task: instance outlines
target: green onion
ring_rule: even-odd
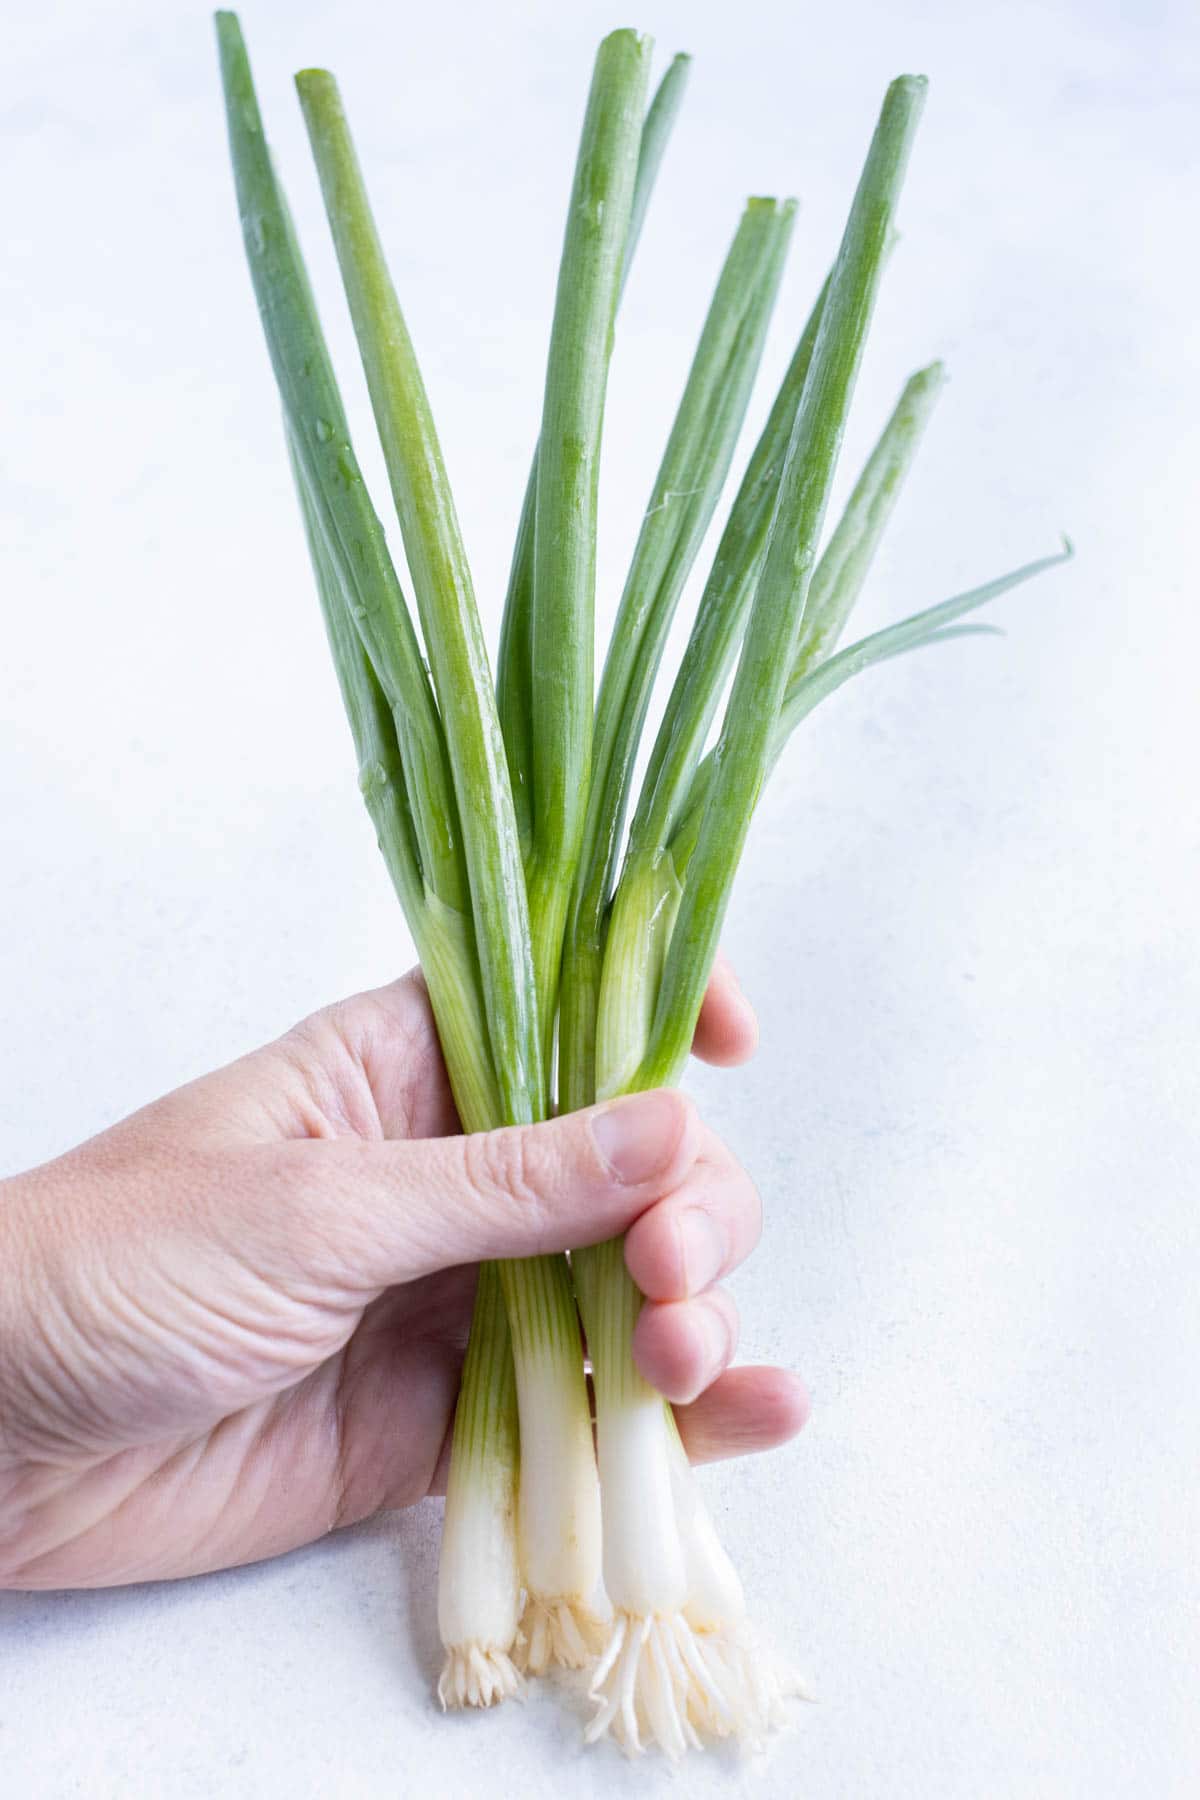
[[[532,770],[533,674],[531,634],[534,534],[539,460],[535,449],[520,517],[501,628],[496,684],[498,708],[505,740],[522,848],[528,857],[532,836],[531,799]],[[634,191],[620,277],[621,290],[626,284],[664,151],[681,103],[692,59],[685,54],[675,55],[657,90],[641,128]]]
[[[597,481],[614,317],[689,65],[677,56],[644,113],[650,42],[627,30],[609,35],[597,56],[571,193],[545,384],[543,414],[512,560],[494,687],[444,461],[411,341],[389,276],[335,81],[317,69],[296,78],[416,596],[417,632],[361,474],[294,229],[266,144],[237,18],[216,15],[230,143],[247,257],[283,407],[285,439],[334,665],[355,748],[362,796],[420,956],[461,1121],[471,1132],[680,1078],[743,846],[761,790],[798,723],[856,673],[908,651],[991,630],[968,615],[1071,554],[1067,549],[837,649],[944,379],[936,362],[910,378],[822,551],[825,511],[926,83],[906,75],[888,88],[836,260],[808,319],[726,520],[637,797],[632,775],[670,625],[718,504],[750,396],[791,232],[794,203],[749,200],[725,259],[633,552],[597,697],[593,690]],[[490,1705],[553,1664],[590,1667],[591,1740],[611,1733],[632,1751],[651,1740],[674,1758],[706,1738],[762,1739],[799,1684],[751,1633],[741,1584],[704,1506],[670,1410],[636,1370],[631,1346],[641,1303],[616,1240],[573,1254],[483,1267],[456,1411],[439,1584],[443,1705]],[[585,1323],[597,1412],[594,1450],[579,1317]],[[716,744],[705,749],[728,688]]]
[[[620,1033],[598,1026],[595,1080],[601,1094],[676,1080],[687,1054],[746,831],[765,775],[816,555],[817,543],[908,154],[924,97],[924,80],[905,76],[890,86],[827,289],[776,496],[768,543],[714,762],[715,769],[685,881],[668,906],[669,939],[648,963],[631,972],[624,943],[616,974]],[[614,1730],[638,1748],[642,1718],[672,1756],[686,1747],[689,1720],[701,1715],[711,1727],[753,1736],[764,1723],[752,1692],[730,1672],[741,1620],[728,1620],[728,1631],[697,1633],[687,1618],[689,1579],[687,1550],[671,1485],[671,1442],[661,1402],[635,1368],[631,1342],[641,1302],[616,1244],[575,1255],[577,1290],[593,1358],[604,1529],[604,1581],[617,1620],[592,1686],[597,1706],[592,1735]],[[658,989],[652,1007],[628,1003],[634,985],[653,982]],[[664,1680],[674,1650],[681,1669]]]
[[[1073,550],[1068,539],[1058,554],[1041,558],[872,634],[813,667],[807,667],[808,658],[797,654],[770,744],[769,765],[773,766],[796,728],[822,700],[865,669],[916,649],[969,636],[1000,635],[993,626],[982,625],[958,626],[958,619],[1071,558]],[[714,755],[710,755],[699,767],[670,843],[672,867],[687,871],[718,770]]]
[[[636,752],[659,663],[678,600],[719,499],[756,374],[790,236],[795,206],[757,198],[748,203],[723,268],[645,515],[622,598],[597,702],[591,783],[566,936],[560,1022],[561,1066],[560,1101],[569,1110],[594,1099],[593,1044],[605,921]]]
[[[449,1652],[437,1688],[442,1707],[486,1706],[521,1693],[524,1685],[509,1654],[519,1632],[521,1578],[512,1542],[518,1462],[518,1420],[512,1356],[508,1352],[507,1312],[496,1265],[482,1267],[456,1413],[453,1449],[448,1478],[438,1590],[439,1633]]]
[[[686,1059],[750,818],[768,769],[772,737],[796,643],[841,440],[892,227],[894,211],[925,94],[925,78],[905,76],[889,86],[828,290],[781,483],[769,545],[716,753],[719,770],[701,827],[664,970],[649,1041],[638,1081],[647,1085],[676,1078]]]
[[[539,1002],[543,1008],[545,1047],[549,1056],[566,910],[583,827],[589,778],[593,701],[595,546],[600,441],[613,324],[631,219],[650,43],[629,31],[617,31],[603,41],[598,55],[576,168],[557,290],[537,459],[531,608],[532,832],[527,874]]]
[[[863,471],[817,565],[802,613],[793,665],[804,670],[828,654],[835,645],[858,598],[902,486],[945,381],[943,365],[935,363],[910,377]]]
[[[503,1111],[490,1122],[523,1123],[546,1117],[546,1087],[520,849],[491,677],[450,488],[413,349],[387,270],[335,82],[323,71],[309,70],[296,77],[412,574],[458,801],[472,901],[485,1016],[492,1025],[492,1053]],[[500,1277],[508,1308],[522,1432],[517,1534],[522,1578],[529,1596],[525,1631],[534,1673],[552,1659],[578,1665],[588,1654],[592,1599],[599,1579],[599,1507],[589,1411],[570,1278],[563,1257],[506,1263]]]
[[[394,718],[354,626],[322,534],[317,512],[289,435],[291,460],[332,655],[358,758],[360,790],[396,891],[410,921],[442,1035],[448,1069],[460,1118],[475,1121],[478,1129],[500,1116],[501,1102],[488,1046],[487,1024],[475,969],[474,941],[466,921],[432,891],[422,892],[419,853],[407,794]]]
[[[296,78],[379,432],[416,596],[457,799],[493,1057],[509,1123],[545,1116],[545,1100],[529,945],[529,926],[513,813],[487,656],[449,483],[413,348],[389,277],[334,79],[324,71],[308,70]]]
[[[668,840],[673,816],[698,760],[739,647],[746,616],[762,568],[785,462],[816,341],[829,283],[825,283],[806,322],[764,428],[750,460],[724,530],[650,758],[629,834],[629,862],[657,853]]]
[[[455,1098],[466,1130],[482,1129],[503,1119],[506,1101],[493,1052],[498,1027],[514,1022],[491,1017],[486,1002],[452,762],[416,634],[351,445],[344,413],[286,204],[272,169],[241,32],[234,14],[218,13],[217,27],[231,151],[248,260],[285,415],[285,430],[328,634],[358,757],[362,792],[422,960]],[[514,1507],[517,1460],[511,1417],[513,1363],[507,1317],[488,1300],[495,1279],[484,1270],[455,1422],[450,1527],[444,1538],[441,1617],[458,1635],[447,1637],[447,1666],[441,1685],[442,1698],[484,1705],[520,1687],[511,1657],[519,1626],[513,1608],[521,1583]],[[523,995],[533,995],[528,949],[501,977],[518,1010]],[[535,1014],[526,1061],[536,1081],[540,1076]],[[511,1110],[527,1118],[540,1090],[529,1101],[517,1093]]]

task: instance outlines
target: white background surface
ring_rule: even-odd
[[[493,634],[535,416],[563,207],[593,41],[629,21],[698,58],[623,315],[611,387],[602,577],[609,612],[712,281],[744,193],[794,189],[804,204],[752,426],[832,252],[885,79],[921,67],[933,85],[847,450],[850,473],[910,368],[941,353],[953,378],[863,607],[872,625],[1052,548],[1062,527],[1079,542],[1075,565],[1002,603],[1006,640],[959,644],[868,676],[804,729],[761,812],[736,898],[728,944],[762,1013],[763,1049],[751,1072],[694,1079],[703,1107],[751,1165],[768,1202],[765,1245],[737,1281],[746,1356],[799,1365],[814,1391],[813,1422],[794,1448],[704,1479],[762,1620],[808,1669],[822,1698],[762,1764],[694,1759],[675,1794],[1167,1797],[1200,1787],[1197,1596],[1197,911],[1195,493],[1200,452],[1195,233],[1198,34],[1187,4],[777,5],[483,5],[405,7],[256,0],[243,23],[365,452],[363,401],[289,74],[313,61],[338,68],[433,399]],[[25,6],[6,26],[3,113],[4,620],[0,756],[1,1166],[26,1167],[336,996],[399,972],[410,952],[360,810],[282,455],[275,402],[237,235],[208,15],[144,3]],[[552,1699],[483,1719],[442,1721],[432,1706],[437,1508],[426,1505],[260,1568],[169,1587],[0,1599],[0,1789],[15,1796],[369,1796],[666,1792],[663,1770],[579,1750],[577,1721]]]

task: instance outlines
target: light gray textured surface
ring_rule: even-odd
[[[765,1245],[737,1280],[746,1356],[794,1362],[810,1379],[816,1411],[796,1447],[704,1480],[762,1619],[809,1670],[822,1697],[764,1763],[695,1762],[671,1793],[1162,1800],[1198,1790],[1198,1054],[1195,493],[1200,451],[1195,231],[1198,30],[1186,4],[849,4],[822,17],[757,0],[736,7],[647,3],[631,21],[698,55],[691,95],[649,224],[614,363],[601,576],[609,609],[713,275],[744,192],[794,187],[804,204],[755,420],[834,243],[883,82],[903,67],[928,71],[932,93],[847,451],[856,462],[909,367],[942,353],[954,377],[864,606],[873,624],[1077,537],[1076,565],[1003,604],[1007,640],[959,644],[868,676],[805,729],[761,812],[735,903],[728,944],[762,1013],[763,1051],[750,1073],[695,1078],[705,1111],[745,1156],[768,1201]],[[2,1167],[25,1167],[335,996],[399,971],[409,952],[360,813],[282,459],[274,400],[235,229],[207,16],[196,6],[62,4],[24,9],[5,29],[4,637],[0,761]],[[579,1751],[577,1722],[552,1699],[484,1719],[442,1721],[432,1706],[437,1508],[428,1505],[262,1567],[170,1587],[0,1599],[0,1789],[14,1797],[459,1795],[666,1792],[663,1770]],[[244,16],[264,100],[360,422],[363,410],[288,75],[314,60],[338,66],[429,383],[493,630],[536,408],[562,207],[592,41],[618,19],[607,4],[395,8],[259,0]]]

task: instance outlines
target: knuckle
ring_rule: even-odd
[[[441,1052],[424,980],[415,973],[404,977],[390,988],[374,990],[345,1003],[347,1028],[356,1027],[369,1049],[388,1054],[423,1056]]]
[[[533,1211],[540,1207],[542,1197],[535,1164],[527,1133],[519,1129],[505,1129],[469,1136],[464,1141],[464,1153],[469,1183],[481,1197],[490,1202],[501,1200],[506,1206],[514,1202],[521,1211]]]
[[[497,1134],[489,1132],[465,1135],[462,1141],[462,1160],[466,1186],[477,1199],[490,1202],[504,1186],[504,1154],[496,1142]]]
[[[277,1043],[277,1048],[287,1057],[305,1066],[327,1054],[333,1042],[340,1042],[342,1034],[338,1017],[339,1006],[345,1003],[337,1003],[307,1016],[293,1024]]]

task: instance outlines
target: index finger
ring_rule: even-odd
[[[730,1067],[744,1063],[753,1055],[758,1043],[758,1027],[753,1008],[741,989],[733,970],[723,953],[718,952],[698,1019],[693,1044],[693,1054],[713,1066]]]

